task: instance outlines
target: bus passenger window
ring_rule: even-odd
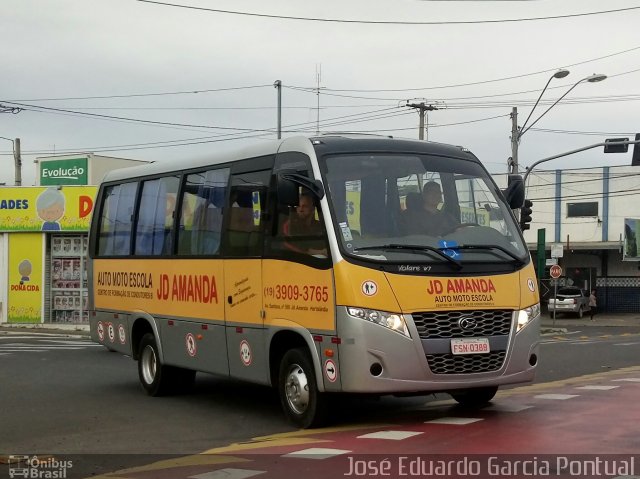
[[[99,220],[98,251],[98,256],[111,256],[116,255],[125,256],[130,254],[131,234],[133,215],[138,183],[127,183],[120,185],[110,186],[106,188],[103,198],[104,203],[101,210],[101,216]]]
[[[222,226],[224,202],[225,202],[229,172],[228,168],[196,173],[188,175],[184,186],[178,236],[178,255],[212,255],[219,254]]]
[[[173,220],[175,205],[175,200],[179,185],[179,177],[173,176],[150,181],[143,182],[136,232],[135,249],[135,255],[151,255],[170,254],[172,249],[172,242]]]
[[[262,246],[264,223],[264,214],[266,206],[266,195],[270,174],[269,170],[240,174],[233,176],[229,201],[228,218],[225,247],[225,254],[238,257],[253,256],[260,256],[262,252]]]

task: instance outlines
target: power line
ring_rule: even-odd
[[[509,19],[478,20],[430,21],[387,21],[365,20],[354,20],[331,18],[306,17],[279,15],[216,9],[149,0],[134,0],[138,2],[168,7],[172,7],[217,13],[273,19],[286,20],[306,21],[330,23],[362,24],[385,25],[456,25],[483,24],[510,23],[532,21],[561,19],[581,17],[624,12],[640,9],[640,6],[622,8],[592,12],[549,16]]]
[[[212,89],[202,89],[168,92],[146,93],[133,94],[111,95],[90,96],[80,97],[68,97],[48,98],[26,99],[18,99],[13,101],[20,102],[51,101],[76,100],[101,99],[134,98],[135,97],[146,97],[163,96],[206,93],[228,91],[252,89],[268,87],[273,88],[272,83],[267,85],[258,85],[248,86],[232,87]]]
[[[78,100],[101,99],[113,99],[194,94],[230,91],[273,87],[272,83],[262,85],[256,85],[207,89],[192,89],[179,91],[112,95],[104,95],[73,97],[39,98],[31,99],[15,99],[11,101],[22,102]],[[395,92],[431,90],[452,88],[485,84],[527,77],[551,72],[557,70],[554,68],[487,80],[455,84],[424,87],[397,89],[341,89],[323,88],[324,91],[345,92]],[[640,46],[636,46],[631,48],[594,58],[565,65],[566,68],[585,64],[639,50]],[[490,96],[463,97],[454,99],[468,99],[489,97]],[[510,0],[465,0],[469,1],[512,1]],[[294,88],[314,90],[314,88],[298,86]],[[512,94],[533,92],[538,90],[530,90]],[[269,105],[269,107],[250,107],[253,108],[276,108]],[[444,0],[418,0],[422,1],[446,1]],[[521,1],[539,1],[537,0],[517,0]],[[495,96],[510,95],[508,93]],[[298,108],[296,107],[284,107],[288,108]]]
[[[534,90],[529,90],[488,95],[449,98],[432,98],[431,101],[440,101],[449,102],[457,100],[472,99],[489,98],[507,96],[511,96],[519,94],[539,92],[539,89],[532,89]],[[357,99],[399,102],[404,101],[407,99],[398,97],[390,98],[356,95],[349,95],[337,93],[333,93],[329,91],[322,93],[326,96],[331,96],[341,98]],[[287,86],[283,85],[283,87],[296,91],[308,93],[316,93],[313,89],[307,87],[293,86]],[[608,75],[609,79],[634,73],[640,72],[640,68],[616,74]],[[565,84],[546,88],[547,90],[560,89],[565,89],[573,85],[569,84]],[[511,103],[518,100],[509,100]],[[405,90],[397,90],[401,92]]]
[[[598,136],[610,136],[608,137],[627,135],[632,136],[636,134],[636,132],[596,132],[586,131],[568,130],[550,129],[536,128],[532,128],[531,131],[536,131],[545,133],[568,134],[575,135]]]
[[[538,75],[546,73],[555,72],[557,68],[538,71],[487,80],[446,85],[398,89],[341,89],[325,88],[324,91],[345,92],[364,92],[368,93],[385,92],[423,91],[428,90],[444,89],[478,85],[504,81]],[[563,67],[568,68],[593,62],[623,54],[633,51],[639,50],[640,46],[636,46],[631,48],[606,55],[566,65]]]

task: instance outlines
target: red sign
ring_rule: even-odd
[[[559,265],[555,264],[557,265],[552,265],[550,269],[550,276],[554,279],[556,279],[560,277],[562,273],[562,269]]]

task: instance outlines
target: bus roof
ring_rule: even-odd
[[[394,138],[387,136],[338,133],[316,136],[302,136],[290,137],[280,140],[266,140],[256,145],[252,145],[221,153],[217,153],[195,159],[184,159],[151,163],[139,166],[117,169],[107,173],[102,182],[122,181],[140,177],[185,170],[236,161],[238,160],[275,154],[279,151],[307,151],[314,148],[323,154],[331,153],[340,154],[347,154],[359,152],[369,152],[373,153],[396,152],[420,154],[430,154],[461,158],[469,160],[479,161],[473,154],[463,147],[427,141]]]

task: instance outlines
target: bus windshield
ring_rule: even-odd
[[[415,154],[376,154],[327,155],[321,159],[321,167],[340,245],[344,253],[361,259],[382,262],[444,262],[460,267],[466,262],[518,263],[523,264],[528,261],[528,251],[512,214],[487,172],[479,163],[467,159]]]

